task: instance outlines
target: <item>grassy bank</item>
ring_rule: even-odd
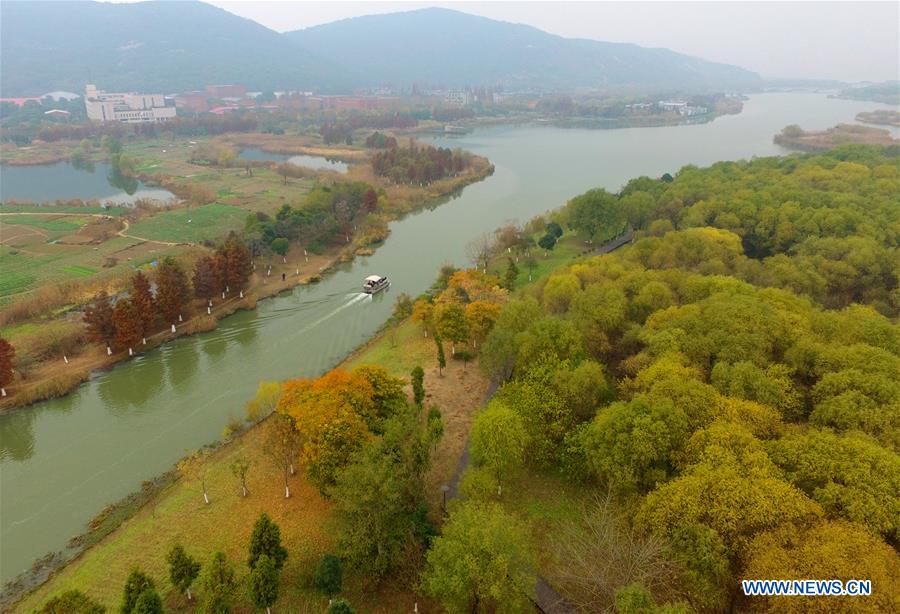
[[[285,500],[279,473],[262,451],[263,428],[253,427],[214,452],[208,465],[207,477],[211,504],[205,505],[198,485],[182,478],[155,496],[122,525],[52,577],[48,582],[15,606],[11,611],[28,613],[54,595],[70,588],[79,588],[112,609],[117,608],[125,578],[132,567],[138,564],[153,577],[165,598],[167,611],[192,611],[194,606],[175,593],[166,576],[165,554],[173,543],[181,543],[194,556],[205,562],[215,550],[223,550],[239,569],[239,577],[246,577],[246,550],[252,526],[259,513],[265,511],[281,526],[283,540],[290,553],[282,579],[281,595],[273,611],[294,612],[322,612],[327,601],[312,588],[312,575],[318,559],[332,548],[334,541],[330,504],[299,473],[291,479],[292,498]],[[454,471],[466,440],[473,412],[482,404],[488,385],[473,366],[454,361],[438,376],[432,340],[423,337],[417,325],[407,322],[385,332],[346,360],[344,365],[381,364],[394,374],[404,376],[419,363],[426,369],[425,384],[428,402],[442,408],[446,429],[434,457],[434,466],[428,478],[429,499],[436,517],[440,499],[440,487]],[[389,583],[372,592],[362,578],[347,577],[345,595],[363,611],[392,612],[411,610],[414,601],[424,601],[408,588]],[[230,464],[239,457],[252,461],[248,485],[251,495],[241,499],[239,482],[230,473]],[[246,596],[241,594],[236,612],[253,611]]]

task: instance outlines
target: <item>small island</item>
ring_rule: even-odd
[[[851,124],[840,124],[834,127],[821,131],[805,131],[799,126],[794,124],[785,127],[780,133],[774,136],[773,141],[777,144],[786,147],[806,151],[824,151],[847,143],[888,146],[900,144],[900,140],[893,138],[887,129],[876,128]]]
[[[865,112],[861,112],[857,114],[855,119],[860,122],[872,124],[895,126],[900,126],[900,111],[891,109],[879,109],[873,111]]]

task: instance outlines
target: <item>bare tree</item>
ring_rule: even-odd
[[[275,411],[267,421],[266,428],[265,452],[272,462],[283,473],[285,492],[285,498],[290,498],[289,477],[295,473],[295,468],[294,464],[299,454],[301,439],[300,435],[296,429],[292,417]]]
[[[616,589],[636,582],[641,584],[654,595],[666,595],[668,601],[677,590],[678,567],[665,556],[666,545],[663,541],[641,535],[631,525],[625,511],[607,494],[588,503],[581,518],[563,527],[554,540],[553,547],[562,569],[554,579],[570,601],[579,611],[598,612],[614,610],[614,598]]]
[[[478,235],[467,244],[465,250],[467,256],[473,263],[476,268],[486,269],[489,260],[495,248],[495,242],[493,233],[485,232]]]

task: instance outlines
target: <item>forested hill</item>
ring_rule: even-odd
[[[211,83],[241,83],[252,89],[309,89],[341,86],[341,71],[301,49],[283,36],[254,22],[201,2],[151,2],[131,3],[3,1],[0,31],[0,88],[5,96],[38,95],[55,90],[83,91],[85,84],[93,82],[107,90],[174,92],[199,88]]]
[[[687,88],[752,86],[759,82],[759,76],[742,68],[710,62],[664,49],[643,48],[635,45],[563,38],[528,26],[502,22],[447,9],[430,8],[407,12],[359,17],[292,32],[286,35],[314,53],[340,64],[357,68],[370,84],[421,85],[506,85],[510,87],[566,88],[611,86],[628,84]]]

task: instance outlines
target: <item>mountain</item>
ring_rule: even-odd
[[[738,67],[711,62],[663,49],[649,48],[628,44],[564,38],[528,26],[497,21],[448,9],[431,8],[406,12],[358,17],[287,33],[287,37],[318,56],[357,71],[369,85],[390,84],[497,85],[559,89],[624,86],[640,86],[686,88],[721,88],[754,86],[761,81],[757,74]]]
[[[171,92],[201,88],[212,83],[241,83],[254,90],[331,88],[342,85],[336,77],[341,71],[301,49],[282,35],[252,21],[200,2],[155,2],[125,3],[18,1],[3,0],[0,15],[0,87],[3,96],[38,95],[53,90],[82,92],[86,83],[95,83],[102,89],[113,91]]]

